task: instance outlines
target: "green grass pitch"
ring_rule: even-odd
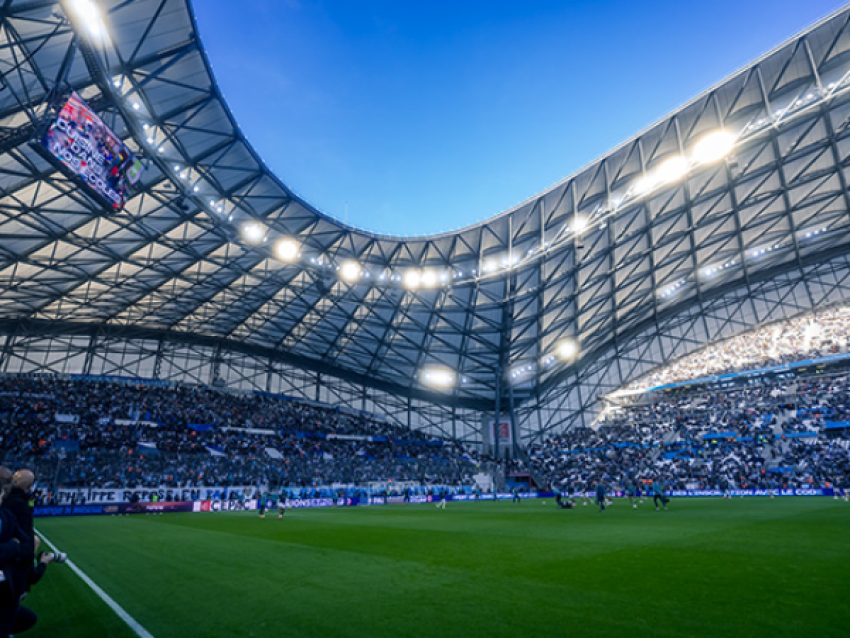
[[[154,637],[305,636],[431,637],[642,636],[768,636],[845,637],[850,635],[850,504],[825,498],[673,500],[669,512],[656,512],[649,501],[635,512],[622,500],[602,515],[591,505],[571,511],[557,511],[553,502],[450,503],[444,512],[428,505],[347,508],[331,510],[290,510],[280,522],[275,512],[260,520],[254,512],[36,520],[37,527]],[[66,566],[54,565],[26,601],[41,617],[32,637],[129,637],[135,634]]]

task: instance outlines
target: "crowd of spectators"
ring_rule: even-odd
[[[188,488],[242,486],[274,486],[295,491],[334,485],[362,486],[389,482],[470,489],[475,475],[493,462],[457,444],[394,425],[368,414],[262,394],[238,394],[202,387],[180,387],[35,377],[4,377],[0,379],[0,453],[8,464],[32,467],[44,484],[62,488]],[[529,467],[515,461],[501,470],[530,471],[538,484],[561,490],[590,491],[596,481],[618,486],[663,477],[673,489],[712,489],[810,487],[846,484],[850,475],[850,428],[840,427],[850,421],[850,371],[824,376],[763,376],[638,394],[611,406],[596,428],[575,428],[528,447]]]
[[[850,304],[818,310],[789,320],[764,326],[706,346],[697,351],[648,374],[628,386],[627,390],[641,390],[662,385],[745,370],[752,370],[850,351]]]
[[[827,487],[834,484],[844,487],[850,480],[850,430],[839,426],[850,419],[850,376],[846,372],[832,377],[797,378],[789,374],[782,380],[766,377],[647,393],[610,410],[597,429],[579,428],[531,446],[528,451],[534,470],[543,482],[562,490],[589,491],[596,482],[622,486],[662,477],[673,489],[762,489]]]
[[[164,387],[139,383],[116,383],[48,378],[7,377],[0,379],[0,452],[20,466],[32,466],[45,483],[68,487],[128,488],[257,485],[300,487],[341,483],[362,485],[380,481],[414,481],[421,484],[455,485],[470,484],[477,469],[476,455],[466,453],[455,443],[432,439],[421,432],[395,426],[370,415],[321,405],[257,394],[236,394],[203,387]]]

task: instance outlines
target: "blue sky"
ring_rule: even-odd
[[[457,229],[506,210],[554,184],[843,4],[833,0],[610,1],[498,0],[328,0],[194,0],[200,31],[219,83],[244,132],[267,163],[288,186],[317,208],[355,226],[387,234],[418,235]]]

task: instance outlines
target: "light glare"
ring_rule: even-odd
[[[427,288],[431,288],[435,287],[438,283],[438,279],[437,274],[434,270],[425,270],[422,274],[421,281],[422,285]]]
[[[423,370],[421,377],[423,383],[429,386],[442,389],[447,389],[453,387],[456,381],[456,374],[452,371],[446,368],[429,368]]]
[[[693,150],[693,160],[698,163],[704,164],[708,164],[716,162],[725,157],[731,152],[734,147],[736,137],[730,133],[721,130],[709,134],[700,139],[695,146]]]
[[[265,236],[265,227],[261,224],[257,222],[248,222],[242,226],[242,235],[247,242],[251,244],[258,244],[262,242]]]
[[[92,39],[100,39],[104,34],[104,28],[99,7],[91,0],[72,0],[71,4],[71,8],[76,18],[85,28]]]
[[[362,270],[360,265],[357,261],[350,260],[342,263],[340,270],[340,275],[344,281],[351,283],[358,282],[362,274]]]
[[[664,183],[669,183],[677,181],[686,175],[689,169],[689,165],[686,159],[680,156],[674,156],[661,163],[657,170],[656,174],[659,182]]]
[[[290,238],[285,238],[278,241],[275,247],[275,253],[280,260],[284,262],[292,262],[296,260],[299,255],[299,246],[297,242]]]
[[[410,290],[414,290],[418,289],[421,284],[422,280],[420,272],[416,269],[408,269],[404,274],[403,281],[404,287]]]
[[[577,215],[573,218],[572,225],[572,231],[577,234],[581,234],[588,228],[589,222],[588,218],[583,215]]]
[[[578,346],[576,342],[572,340],[566,340],[558,345],[557,350],[558,356],[563,360],[568,361],[574,359],[578,353]]]

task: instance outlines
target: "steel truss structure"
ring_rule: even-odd
[[[269,390],[384,413],[400,424],[474,441],[485,415],[511,411],[521,440],[594,421],[599,397],[668,360],[751,326],[846,298],[850,265],[850,193],[847,188],[850,141],[850,8],[845,8],[779,47],[548,191],[485,222],[453,233],[417,238],[388,237],[352,228],[316,210],[269,172],[240,131],[213,77],[188,0],[96,0],[108,37],[97,39],[73,13],[74,0],[4,0],[0,13],[0,372],[78,372],[166,378],[204,384],[221,379],[233,388]],[[74,88],[147,165],[142,183],[121,212],[107,212],[28,146],[55,86]],[[731,153],[716,161],[692,160],[673,180],[657,178],[672,159],[682,163],[706,136],[720,129],[735,137]],[[420,372],[431,363],[457,371],[456,386],[442,393],[422,385]],[[276,238],[296,238],[301,253],[291,262],[274,257]],[[442,278],[428,286],[405,287],[404,274],[430,270]],[[580,357],[562,362],[555,353],[566,338],[581,344]],[[259,224],[268,240],[249,243],[238,232],[248,222]],[[345,262],[356,262],[360,279],[339,277]]]

